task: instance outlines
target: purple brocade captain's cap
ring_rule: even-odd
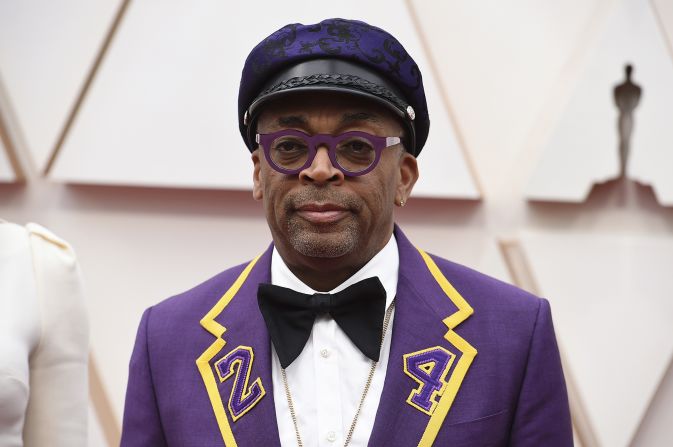
[[[300,91],[335,91],[367,98],[383,105],[393,112],[404,123],[407,133],[405,140],[405,149],[416,157],[420,153],[427,139],[429,128],[429,117],[420,69],[398,40],[386,31],[361,21],[333,18],[312,25],[294,24],[286,25],[259,43],[248,55],[242,72],[238,102],[238,115],[240,132],[250,152],[256,148],[255,137],[256,121],[264,104],[271,100]]]

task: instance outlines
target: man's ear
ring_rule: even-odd
[[[412,155],[405,151],[401,156],[399,162],[399,169],[400,174],[396,192],[396,199],[397,203],[406,202],[411,194],[413,188],[419,176],[419,173],[416,158]]]
[[[261,167],[260,152],[259,148],[252,152],[251,158],[254,166],[253,171],[253,198],[256,200],[262,200],[263,196],[263,190],[260,178]]]

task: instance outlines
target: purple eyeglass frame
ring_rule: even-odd
[[[401,143],[400,137],[382,137],[359,131],[350,131],[337,135],[322,134],[310,135],[295,129],[285,129],[277,132],[266,134],[256,134],[256,142],[262,145],[266,159],[271,166],[277,171],[284,174],[291,175],[297,174],[311,165],[317,152],[317,146],[326,145],[328,149],[328,154],[332,164],[336,168],[346,176],[353,177],[364,175],[372,171],[378,164],[383,149]],[[363,171],[353,172],[345,169],[337,163],[335,147],[337,143],[349,137],[358,137],[367,139],[373,143],[375,154],[375,158],[370,166]],[[270,147],[273,140],[279,137],[290,135],[304,138],[307,142],[309,146],[309,152],[307,160],[305,164],[299,168],[293,169],[287,169],[277,165],[272,159],[270,152]]]

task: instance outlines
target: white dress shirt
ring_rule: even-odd
[[[331,317],[325,316],[316,319],[310,336],[302,352],[286,370],[286,374],[298,422],[299,431],[304,445],[308,447],[318,446],[330,447],[343,445],[358,407],[372,363],[352,342]],[[384,340],[377,366],[351,441],[350,446],[366,446],[371,434],[386,374],[394,314],[393,310]],[[375,276],[379,278],[386,291],[386,309],[396,295],[399,264],[399,255],[396,240],[392,235],[386,246],[355,274],[330,292],[335,293],[361,280]],[[274,401],[281,443],[285,447],[296,446],[297,442],[282,379],[280,362],[272,345],[272,376]],[[271,280],[274,285],[290,288],[298,292],[312,294],[316,292],[298,279],[290,270],[274,247],[271,264]]]
[[[87,418],[88,398],[87,375],[88,325],[80,284],[80,277],[74,253],[66,243],[38,225],[29,224],[25,227],[0,221],[0,447],[52,446],[57,447],[84,447],[87,442]]]

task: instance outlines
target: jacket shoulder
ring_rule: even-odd
[[[201,321],[218,302],[236,281],[249,263],[244,263],[223,271],[189,290],[168,298],[146,309],[141,319],[138,331],[138,339],[144,340],[147,351],[152,353],[153,370],[161,370],[160,366],[172,361],[177,358],[182,359],[186,356],[196,358],[200,352],[212,342],[212,335],[202,326]]]
[[[243,263],[223,271],[188,290],[168,298],[150,307],[153,321],[159,320],[164,325],[174,326],[171,322],[183,321],[197,324],[205,315],[222,297],[240,275],[249,263]]]
[[[524,305],[533,305],[537,307],[541,298],[518,287],[495,278],[465,266],[434,255],[430,255],[447,279],[458,289],[459,287],[467,292],[472,292],[480,296],[487,296],[491,299],[502,300],[512,304]]]
[[[520,288],[465,266],[434,255],[430,255],[433,260],[446,278],[476,311],[476,306],[485,310],[491,308],[495,311],[500,311],[504,308],[519,312],[537,312],[541,303],[544,299]]]

